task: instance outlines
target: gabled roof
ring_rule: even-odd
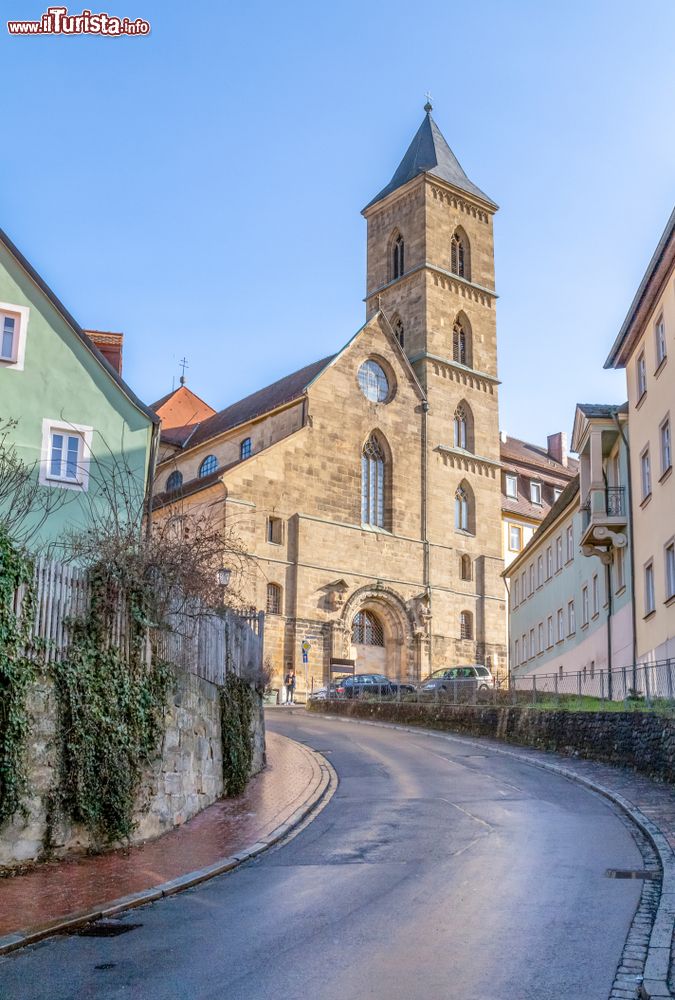
[[[2,229],[0,229],[0,240],[7,250],[45,296],[82,343],[130,402],[155,424],[159,424],[159,419],[152,409],[144,404],[98,349],[51,289]]]
[[[604,365],[604,369],[625,367],[641,331],[641,327],[647,319],[675,262],[675,208],[669,219],[632,302],[626,317]]]
[[[334,355],[311,364],[246,397],[215,414],[201,423],[189,440],[190,447],[194,446],[292,401],[301,397],[309,385],[333,360]]]
[[[628,412],[628,402],[621,404],[587,404],[581,403],[577,404],[577,408],[588,418],[598,418],[611,419],[615,413],[624,413]]]
[[[498,206],[469,179],[431,116],[431,106],[425,105],[427,112],[422,123],[388,185],[373,199],[365,206],[364,212],[374,204],[422,173],[428,173],[479,199],[496,210]]]
[[[559,462],[550,455],[546,448],[509,436],[506,442],[500,442],[500,457],[503,465],[520,464],[526,464],[548,472],[551,477],[569,479],[578,469],[578,459],[568,457],[566,466]]]
[[[153,404],[151,408],[160,417],[162,426],[162,440],[181,447],[186,444],[189,438],[200,423],[214,415],[216,411],[185,385],[181,384],[178,388],[169,393]]]

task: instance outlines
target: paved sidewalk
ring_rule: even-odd
[[[267,767],[251,781],[245,793],[236,799],[224,799],[209,807],[184,825],[146,844],[100,855],[42,864],[29,873],[0,879],[0,935],[33,931],[72,915],[104,908],[119,899],[151,889],[228,858],[234,868],[236,856],[252,845],[259,846],[287,824],[299,821],[305,805],[309,807],[320,798],[324,775],[315,755],[305,747],[280,735],[267,732]]]

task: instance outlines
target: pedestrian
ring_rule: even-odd
[[[295,675],[295,671],[292,667],[287,673],[285,680],[286,688],[286,704],[294,704]]]

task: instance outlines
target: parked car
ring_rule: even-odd
[[[314,700],[326,700],[338,697],[337,693],[337,689],[340,685],[342,681],[336,681],[315,690],[310,694],[310,698]]]
[[[375,674],[357,674],[352,677],[345,677],[336,688],[338,696],[346,698],[356,698],[365,696],[386,697],[396,696],[397,694],[412,693],[415,689],[414,685],[389,679],[385,675]]]
[[[470,690],[475,687],[477,691],[486,691],[495,687],[494,679],[489,669],[483,665],[467,665],[461,666],[440,668],[422,681],[419,690],[424,693],[447,692],[454,693],[455,686],[458,691]]]

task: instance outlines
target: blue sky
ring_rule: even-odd
[[[128,39],[10,37],[0,30],[5,148],[0,167],[0,223],[84,326],[125,332],[125,378],[149,402],[170,389],[186,354],[190,387],[218,408],[341,346],[364,321],[365,225],[359,211],[389,179],[423,117],[424,93],[432,91],[435,119],[470,177],[502,207],[495,221],[502,429],[535,442],[571,425],[576,401],[619,401],[626,397],[623,373],[605,373],[601,367],[671,210],[675,195],[674,88],[675,5],[668,0],[557,3],[428,0],[423,6],[397,0],[335,4],[128,0],[105,0],[106,12],[149,19],[151,36]],[[2,17],[37,19],[48,4],[6,0]]]

